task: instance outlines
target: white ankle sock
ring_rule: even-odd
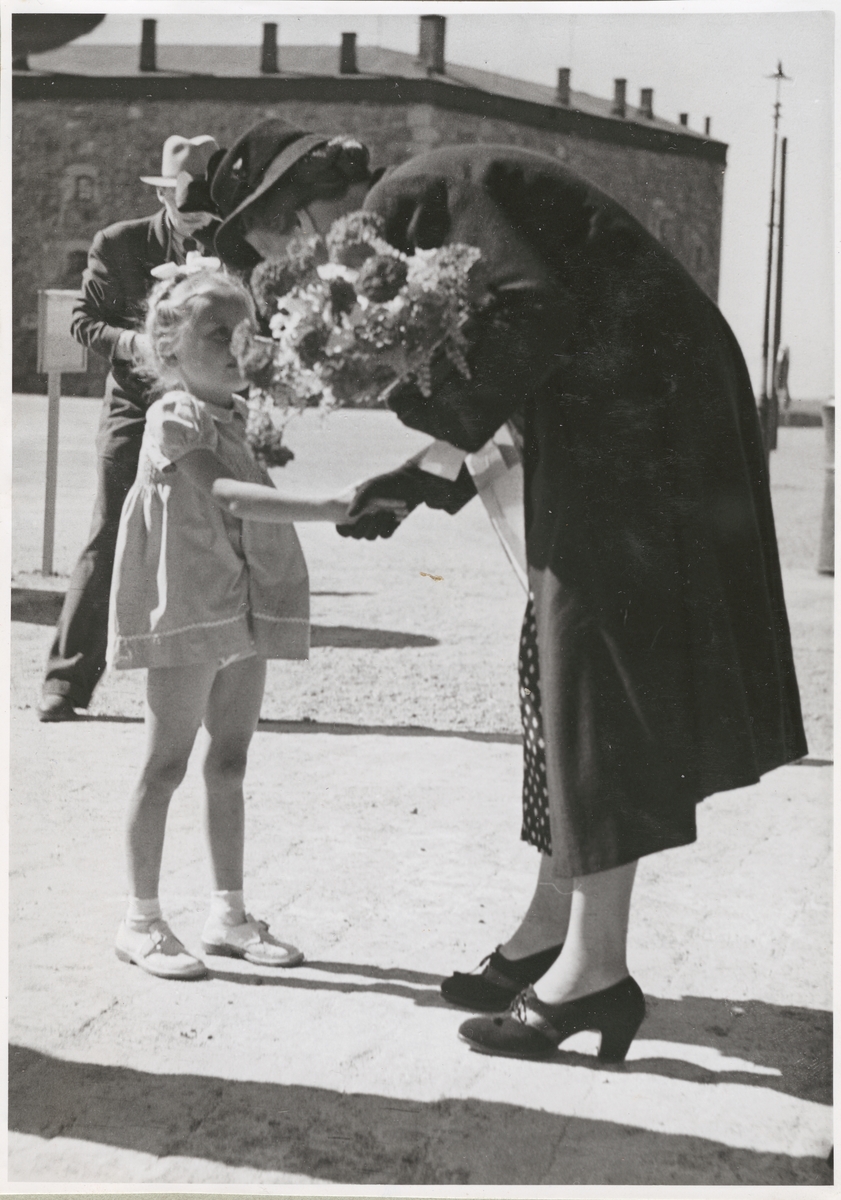
[[[159,899],[157,897],[150,899],[145,899],[129,896],[126,918],[126,925],[133,930],[139,932],[145,932],[154,920],[161,919],[162,915]]]
[[[220,921],[223,925],[231,927],[242,924],[247,919],[244,905],[243,890],[232,891],[218,890],[211,892],[210,909],[210,916]]]

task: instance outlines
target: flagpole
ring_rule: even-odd
[[[775,220],[776,214],[776,191],[778,134],[781,108],[780,91],[782,82],[789,79],[783,72],[781,61],[778,61],[777,69],[774,75],[766,77],[776,80],[776,97],[774,107],[774,125],[771,191],[769,223],[763,331],[761,389],[759,407],[759,413],[763,431],[763,437],[767,454],[776,442],[776,428],[771,432],[774,388],[772,367],[772,384],[769,395],[769,354],[771,290],[773,273]]]
[[[783,137],[781,145],[780,185],[776,266],[775,310],[770,405],[770,417],[768,435],[768,449],[772,450],[777,448],[777,431],[779,419],[779,398],[777,384],[777,370],[779,351],[781,340],[781,318],[783,283],[785,202],[787,138]]]
[[[769,346],[770,312],[771,289],[773,270],[773,248],[776,208],[776,173],[778,134],[779,103],[775,107],[774,130],[770,211],[768,226],[768,237],[762,354],[761,401],[764,405],[767,401],[768,393],[767,389]]]

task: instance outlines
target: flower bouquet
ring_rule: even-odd
[[[283,415],[314,404],[324,412],[336,407],[383,404],[393,385],[412,379],[425,396],[431,393],[430,367],[435,354],[442,351],[465,378],[470,379],[463,328],[482,283],[472,271],[482,256],[476,247],[458,244],[403,255],[384,240],[382,220],[374,214],[362,211],[347,215],[334,224],[325,239],[304,236],[289,243],[285,259],[262,262],[251,275],[252,294],[272,337],[257,336],[248,321],[235,330],[232,346],[244,374],[253,386],[251,428],[269,441]],[[520,583],[528,590],[524,533],[522,465],[515,434],[506,426],[475,454],[467,454],[444,442],[433,442],[418,463],[420,469],[453,480],[465,463]]]
[[[271,332],[271,337],[258,337],[246,321],[235,331],[232,347],[246,378],[252,383],[255,429],[292,410],[315,405],[324,412],[338,406],[368,406],[383,402],[392,385],[412,378],[427,396],[430,388],[430,366],[435,353],[442,350],[465,377],[470,377],[462,328],[470,312],[471,282],[468,277],[481,252],[472,246],[454,245],[404,255],[384,241],[382,219],[369,212],[355,212],[336,221],[324,240],[316,236],[296,238],[288,247],[285,259],[262,262],[252,273],[251,286],[259,310]]]

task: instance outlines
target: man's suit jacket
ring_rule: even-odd
[[[88,266],[83,276],[81,297],[74,308],[71,331],[75,339],[109,360],[115,383],[132,399],[142,403],[147,399],[148,387],[135,373],[130,362],[116,355],[118,339],[124,331],[136,329],[143,318],[145,301],[154,282],[150,269],[177,257],[171,230],[162,207],[155,215],[112,224],[95,235],[88,257]]]
[[[547,156],[507,146],[444,147],[411,160],[386,175],[369,193],[365,206],[384,217],[387,241],[404,252],[460,242],[479,247],[487,282],[486,305],[469,327],[471,380],[466,380],[443,359],[433,370],[431,397],[409,383],[394,390],[388,403],[406,425],[474,452],[507,420],[516,418],[523,427],[527,556],[536,612],[550,793],[573,800],[551,813],[559,874],[576,875],[602,870],[693,837],[695,802],[707,794],[752,783],[763,773],[806,752],[763,451],[749,376],[736,341],[719,311],[672,255],[615,201]]]

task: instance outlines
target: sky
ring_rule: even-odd
[[[719,304],[739,339],[756,388],[760,378],[775,92],[774,74],[779,60],[792,81],[782,84],[780,135],[788,137],[782,338],[791,355],[790,389],[795,399],[821,399],[834,395],[833,168],[833,55],[835,14],[827,2],[822,10],[767,0],[762,11],[712,12],[712,3],[584,4],[477,3],[393,4],[210,3],[149,4],[131,14],[124,3],[80,43],[139,44],[142,17],[157,17],[159,43],[260,44],[264,19],[278,22],[280,44],[339,44],[341,32],[356,31],[359,43],[417,53],[419,12],[435,12],[447,15],[446,60],[554,86],[558,67],[570,67],[572,89],[610,98],[615,77],[627,78],[629,102],[636,104],[641,87],[653,87],[655,115],[677,122],[679,113],[688,112],[690,127],[700,131],[709,115],[713,137],[729,144],[725,186]]]

